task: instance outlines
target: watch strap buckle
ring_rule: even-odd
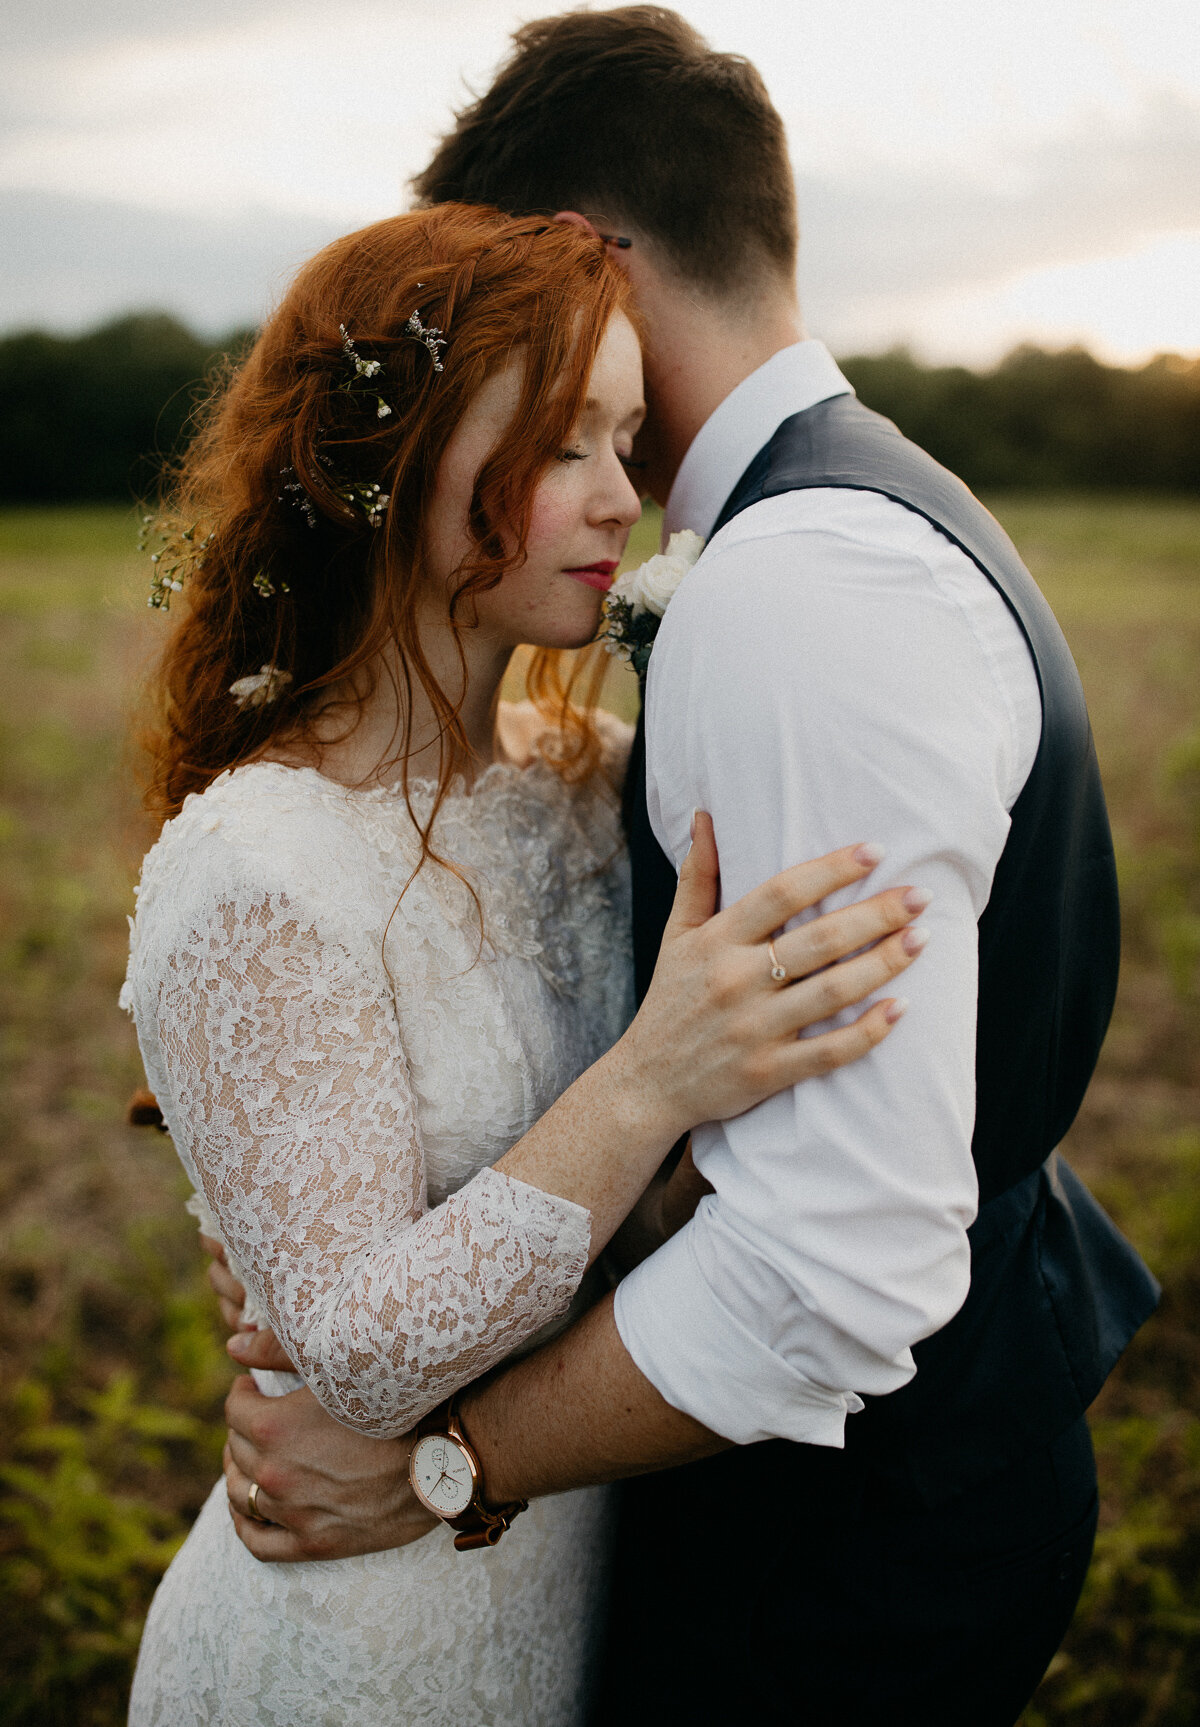
[[[480,1503],[472,1507],[459,1519],[453,1520],[452,1526],[459,1531],[454,1538],[454,1545],[457,1551],[470,1551],[496,1545],[510,1527],[513,1519],[527,1508],[529,1502],[521,1500],[493,1509]]]

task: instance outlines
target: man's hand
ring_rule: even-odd
[[[262,1395],[249,1377],[239,1377],[233,1384],[224,1408],[230,1433],[225,1450],[225,1478],[231,1513],[240,1540],[258,1560],[280,1562],[335,1559],[403,1546],[426,1535],[440,1521],[419,1504],[409,1484],[408,1463],[412,1437],[384,1441],[357,1434],[332,1419],[306,1388],[277,1399]],[[247,1498],[252,1481],[259,1484],[257,1507],[266,1524],[249,1518]]]

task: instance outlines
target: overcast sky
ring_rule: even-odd
[[[756,61],[788,126],[802,209],[801,291],[810,328],[843,355],[908,341],[926,356],[988,361],[1022,338],[1058,345],[1083,340],[1107,358],[1136,362],[1163,348],[1200,354],[1200,11],[1195,0],[683,0],[678,8],[716,45]],[[256,320],[296,264],[335,234],[405,206],[408,182],[471,89],[484,86],[516,22],[562,6],[490,0],[111,0],[0,0],[6,49],[0,84],[0,326],[80,329],[131,307],[166,307],[208,333]]]

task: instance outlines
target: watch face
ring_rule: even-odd
[[[412,1452],[410,1462],[410,1479],[419,1498],[430,1510],[443,1517],[454,1517],[462,1514],[470,1505],[475,1489],[474,1475],[468,1455],[454,1439],[446,1435],[432,1435],[419,1440]]]

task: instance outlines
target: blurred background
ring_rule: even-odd
[[[123,1102],[141,1076],[131,1027],[116,1007],[136,866],[152,835],[139,809],[136,716],[139,685],[168,624],[146,610],[133,504],[180,441],[209,368],[250,334],[296,265],[334,235],[405,206],[408,183],[471,90],[484,87],[517,21],[558,7],[501,0],[293,0],[45,1],[36,9],[5,2],[0,112],[0,853],[0,1724],[119,1723],[142,1616],[156,1580],[220,1468],[220,1404],[230,1377],[169,1142],[123,1124]],[[859,394],[971,483],[1005,523],[1054,605],[1081,666],[1112,806],[1125,908],[1125,963],[1114,1028],[1067,1151],[1164,1281],[1165,1299],[1092,1412],[1106,1500],[1093,1571],[1073,1632],[1025,1719],[1025,1727],[1191,1727],[1200,1716],[1200,932],[1200,33],[1191,0],[740,0],[683,0],[679,9],[719,47],[754,59],[788,125],[802,209],[801,290],[809,326],[841,359]],[[646,519],[632,555],[653,550],[657,524]],[[634,692],[615,682],[607,699],[628,713]]]

